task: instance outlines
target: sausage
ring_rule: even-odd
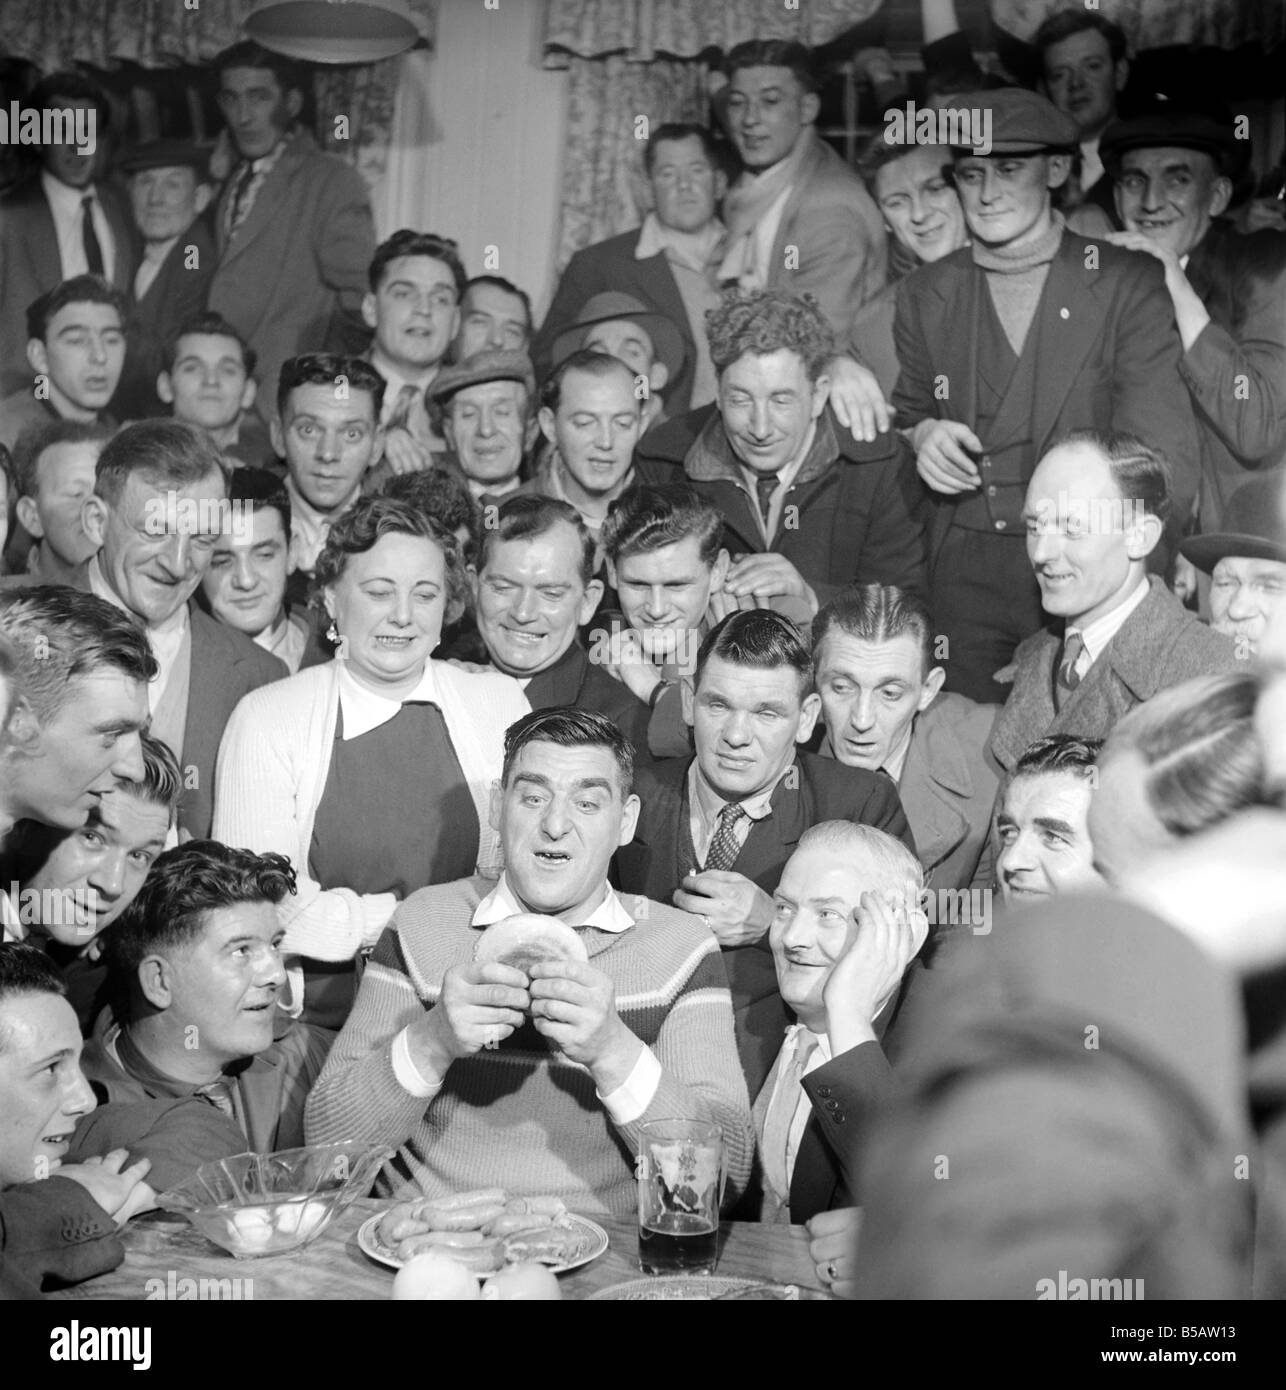
[[[486,1234],[496,1237],[503,1237],[519,1233],[532,1232],[550,1227],[556,1219],[550,1214],[530,1214],[506,1212],[493,1220],[485,1227]]]
[[[455,1232],[479,1230],[504,1213],[503,1205],[496,1203],[480,1205],[459,1210],[426,1212],[419,1218],[430,1230]]]
[[[562,1199],[556,1196],[513,1197],[507,1201],[505,1207],[506,1212],[513,1214],[547,1215],[556,1220],[567,1212],[566,1206]]]
[[[501,1188],[479,1189],[464,1193],[429,1199],[423,1199],[415,1204],[418,1209],[417,1214],[423,1219],[421,1212],[425,1209],[444,1212],[456,1211],[480,1205],[505,1204],[506,1195],[502,1187]]]

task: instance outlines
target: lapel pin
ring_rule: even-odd
[[[1066,307],[1062,307],[1059,311],[1061,318],[1065,320],[1070,318],[1070,310]]]

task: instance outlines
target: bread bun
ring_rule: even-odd
[[[535,914],[520,914],[506,918],[487,927],[481,934],[475,946],[474,959],[477,963],[499,962],[526,972],[538,961],[569,960],[588,962],[588,952],[580,936],[571,928],[557,918]]]

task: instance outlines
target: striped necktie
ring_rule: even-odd
[[[1073,691],[1080,685],[1082,677],[1078,670],[1078,662],[1086,647],[1080,632],[1073,630],[1066,635],[1055,683],[1055,709],[1060,712]]]
[[[769,529],[769,522],[772,500],[777,490],[780,481],[778,473],[757,475],[755,483],[759,509],[765,532],[770,534]]]
[[[727,803],[720,809],[718,825],[709,847],[704,866],[705,870],[729,870],[736,861],[741,847],[737,834],[737,828],[740,822],[748,814],[739,803]]]

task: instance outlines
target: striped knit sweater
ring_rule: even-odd
[[[399,1149],[375,1184],[382,1195],[416,1191],[437,1195],[496,1184],[517,1195],[556,1194],[577,1212],[627,1219],[637,1210],[634,1164],[639,1124],[616,1127],[602,1106],[587,1069],[556,1056],[529,1022],[497,1047],[454,1062],[441,1089],[427,1103],[402,1089],[391,1062],[392,1043],[400,1031],[437,1002],[445,969],[470,960],[479,930],[470,925],[474,909],[495,883],[478,876],[420,890],[400,905],[370,958],[353,1012],[335,1043],[308,1102],[305,1133],[310,1144],[352,1139],[386,1143]],[[619,1017],[660,1060],[663,1075],[651,1105],[638,1122],[678,1116],[716,1122],[724,1129],[729,1203],[744,1187],[751,1168],[753,1137],[748,1096],[736,1053],[729,991],[717,941],[695,917],[646,899],[624,898],[636,925],[621,934],[586,927],[580,931],[595,966],[613,977]]]

